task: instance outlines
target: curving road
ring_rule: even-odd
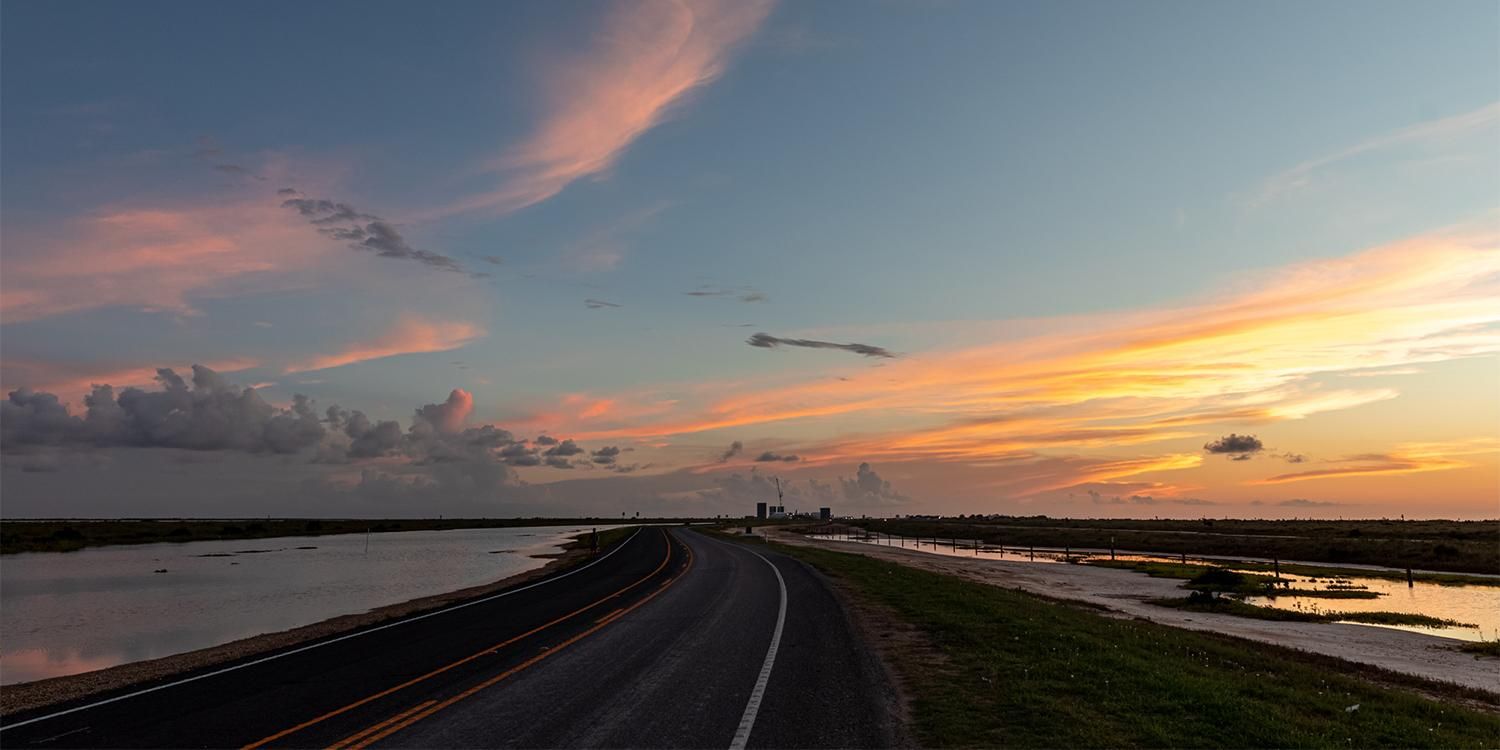
[[[686,529],[646,528],[587,566],[443,610],[154,685],[4,720],[0,742],[5,747],[872,747],[899,743],[893,690],[821,575],[792,558],[715,539]]]

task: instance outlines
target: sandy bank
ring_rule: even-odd
[[[1500,663],[1453,650],[1460,641],[1426,634],[1356,624],[1263,621],[1232,616],[1174,610],[1147,604],[1148,599],[1183,596],[1177,580],[1150,577],[1134,571],[1082,565],[1048,565],[996,560],[972,560],[860,543],[816,540],[775,528],[765,532],[776,541],[799,546],[817,546],[855,553],[988,584],[1101,605],[1120,614],[1182,628],[1217,632],[1302,650],[1500,694]]]
[[[577,564],[590,555],[585,547],[579,546],[556,554],[540,556],[551,558],[544,566],[484,585],[428,596],[359,613],[341,616],[288,630],[254,636],[216,646],[161,658],[125,664],[96,671],[4,686],[0,691],[0,716],[77,699],[130,686],[141,685],[207,667],[215,666],[349,632],[363,627],[430,611],[507,588]]]

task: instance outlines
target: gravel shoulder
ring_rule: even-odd
[[[929,554],[908,549],[875,546],[870,544],[809,539],[803,535],[769,528],[765,533],[777,542],[800,546],[816,546],[864,555],[909,566],[1050,597],[1080,601],[1104,607],[1118,615],[1139,618],[1176,627],[1214,632],[1265,642],[1500,694],[1500,663],[1453,650],[1458,640],[1394,629],[1349,624],[1264,621],[1217,614],[1181,611],[1147,604],[1150,599],[1180,596],[1179,581],[1149,577],[1133,571],[1082,565],[1047,565],[991,560],[973,560]]]
[[[578,564],[589,557],[589,552],[581,546],[543,557],[551,559],[542,567],[479,586],[428,596],[359,613],[341,616],[288,630],[254,636],[207,648],[155,659],[124,664],[96,671],[4,686],[0,691],[0,716],[80,699],[89,696],[156,681],[201,669],[225,664],[353,631],[365,627],[430,611],[502,590]]]

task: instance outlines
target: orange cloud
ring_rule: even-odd
[[[460,348],[485,335],[485,331],[472,323],[457,321],[431,321],[415,317],[406,317],[399,320],[390,330],[371,341],[352,344],[338,352],[287,365],[283,371],[289,373],[327,369],[362,362],[406,354],[447,351]]]
[[[734,49],[761,26],[772,6],[771,0],[647,0],[617,3],[587,54],[545,65],[543,98],[547,110],[535,132],[488,166],[504,176],[502,184],[494,190],[430,213],[427,218],[475,210],[512,212],[552,197],[576,180],[605,173],[638,137],[665,119],[691,92],[715,80],[724,70]]]
[[[295,284],[294,273],[312,266],[328,249],[328,244],[265,197],[217,204],[158,208],[108,209],[95,215],[69,220],[45,228],[7,229],[5,274],[0,279],[0,315],[9,323],[113,306],[193,314],[192,297],[244,291],[246,287]]]
[[[1500,453],[1500,440],[1492,438],[1480,438],[1474,440],[1444,443],[1406,444],[1387,454],[1371,454],[1347,457],[1336,462],[1336,466],[1278,475],[1248,483],[1254,485],[1269,485],[1312,480],[1368,475],[1405,474],[1465,468],[1474,465],[1457,457],[1463,456]]]
[[[766,424],[827,435],[819,441],[791,446],[810,463],[867,458],[977,463],[1042,449],[1135,445],[1190,436],[1197,424],[1293,421],[1397,397],[1393,387],[1329,388],[1317,381],[1318,376],[1404,367],[1500,352],[1500,254],[1494,234],[1422,237],[1341,258],[1304,263],[1256,279],[1218,297],[1190,306],[1083,318],[1065,326],[1044,324],[1047,334],[997,344],[912,355],[884,366],[765,389],[735,383],[695,388],[694,393],[729,394],[615,428],[585,431],[590,439],[654,438]],[[847,434],[855,424],[869,426],[861,436]]]

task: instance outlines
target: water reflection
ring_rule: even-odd
[[[1283,572],[1280,577],[1290,580],[1292,588],[1322,590],[1346,587],[1366,590],[1378,596],[1366,599],[1283,596],[1245,598],[1248,603],[1283,609],[1317,612],[1392,612],[1420,614],[1472,625],[1435,627],[1363,624],[1373,627],[1388,627],[1471,641],[1500,639],[1500,586],[1447,586],[1418,580],[1410,588],[1404,580],[1356,576],[1334,578],[1297,575]],[[1062,564],[1097,559],[1128,561],[1186,563],[1224,566],[1242,573],[1267,575],[1266,571],[1238,568],[1230,560],[1189,555],[1148,555],[1117,553],[1093,549],[1010,547],[976,544],[974,540],[943,538],[909,538],[857,532],[850,534],[813,535],[817,538],[906,548],[948,556],[1044,564]],[[1337,567],[1327,564],[1305,563]]]
[[[429,595],[480,585],[545,564],[533,556],[556,552],[567,538],[592,528],[579,526],[382,533],[366,536],[347,535],[89,548],[77,552],[6,555],[0,570],[0,685],[88,671],[192,650],[262,633],[273,632]]]

